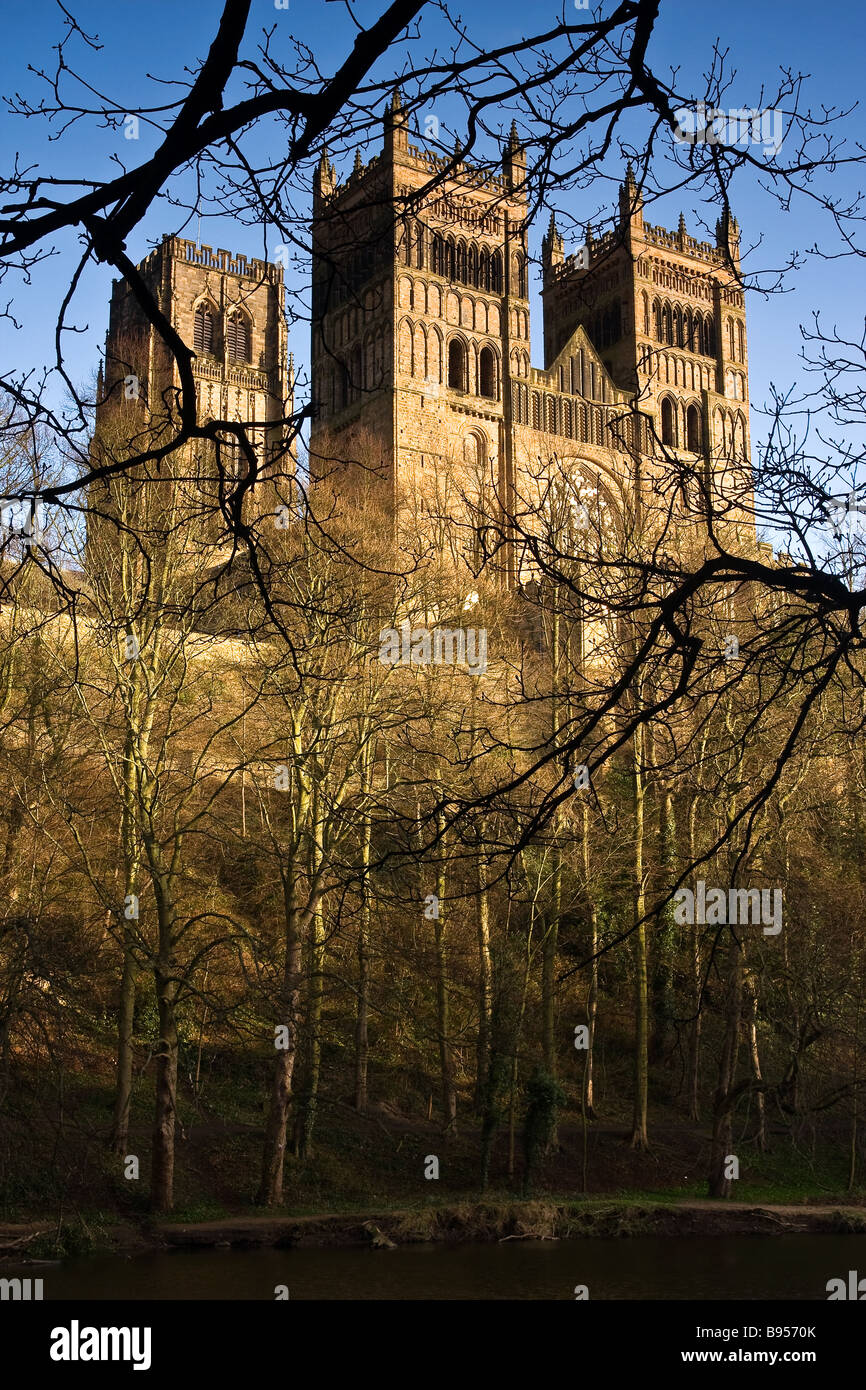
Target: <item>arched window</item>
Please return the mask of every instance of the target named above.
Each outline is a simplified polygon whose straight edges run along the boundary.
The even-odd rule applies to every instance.
[[[481,289],[489,291],[491,287],[490,280],[490,257],[487,249],[482,246],[479,259],[479,285]]]
[[[696,453],[701,452],[701,419],[700,412],[697,406],[693,404],[688,407],[687,414],[687,447],[689,451]]]
[[[491,293],[498,294],[502,294],[502,260],[500,252],[496,249],[493,253],[490,259],[490,289]]]
[[[526,283],[526,265],[525,258],[520,254],[516,253],[513,257],[513,291],[519,298],[527,298]]]
[[[702,314],[696,314],[694,321],[694,350],[702,356],[705,352],[705,345],[704,322]]]
[[[682,348],[684,345],[684,334],[683,317],[681,309],[677,307],[675,315],[675,342],[678,347]]]
[[[464,343],[458,338],[451,338],[448,347],[448,387],[465,392],[467,388],[466,381],[467,353]]]
[[[468,278],[468,283],[474,287],[478,288],[478,251],[476,246],[473,242],[469,247],[468,254],[468,264],[467,268]]]
[[[745,362],[745,342],[744,329],[742,321],[737,321],[737,360],[742,363]]]
[[[705,353],[709,356],[715,356],[716,352],[716,344],[715,325],[712,315],[707,315],[705,322]]]
[[[666,304],[663,309],[662,318],[662,338],[665,343],[669,345],[673,345],[673,323],[671,307]]]
[[[461,240],[457,243],[456,252],[456,279],[461,283],[466,283],[467,279],[467,252],[465,243]]]
[[[481,351],[479,361],[479,395],[495,400],[497,396],[496,381],[496,362],[494,354],[490,347],[484,347]]]
[[[240,480],[242,473],[246,471],[246,459],[242,452],[237,438],[232,437],[221,444],[219,465],[222,478],[227,486],[232,486]]]
[[[194,319],[194,351],[198,354],[205,353],[209,354],[214,351],[215,333],[215,324],[214,315],[210,306],[204,302],[196,307]]]
[[[226,347],[229,360],[235,362],[249,362],[251,354],[250,349],[250,333],[249,322],[244,314],[235,311],[228,317],[226,332]]]
[[[463,445],[464,463],[476,473],[483,464],[483,454],[480,440],[477,435],[471,434],[464,438]]]
[[[661,404],[661,426],[662,444],[672,446],[676,445],[675,422],[673,404],[669,397],[665,397]]]

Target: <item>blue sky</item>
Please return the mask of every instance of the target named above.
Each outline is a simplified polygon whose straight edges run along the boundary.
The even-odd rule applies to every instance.
[[[839,0],[831,8],[800,0],[769,0],[761,6],[736,0],[721,6],[664,0],[649,56],[660,73],[680,69],[679,87],[701,96],[701,79],[717,37],[738,74],[729,96],[730,106],[760,106],[762,88],[774,90],[780,67],[808,73],[806,103],[813,108],[854,105],[862,85],[864,22],[860,4]],[[162,0],[69,0],[77,20],[104,45],[94,54],[76,39],[68,54],[95,85],[116,98],[119,105],[154,104],[173,91],[147,78],[172,79],[204,54],[221,10],[217,0],[187,6]],[[801,378],[799,325],[820,308],[827,324],[857,339],[863,328],[864,276],[861,260],[807,258],[805,267],[787,278],[783,295],[752,294],[748,303],[753,436],[761,439],[760,409],[772,382],[783,388]],[[26,121],[2,112],[2,150],[57,176],[110,176],[113,157],[136,162],[155,143],[144,125],[137,145],[92,120],[73,125],[60,140],[48,141],[53,128],[40,121]],[[824,215],[802,200],[783,213],[761,188],[755,173],[744,170],[732,186],[732,199],[742,227],[743,245],[762,242],[745,264],[748,271],[783,265],[792,250],[805,252],[816,243],[831,253],[837,249]],[[34,271],[32,285],[16,288],[14,308],[22,329],[0,328],[2,365],[35,368],[53,360],[55,311],[80,253],[75,235],[56,241],[54,259]],[[323,72],[332,71],[350,48],[354,32],[343,5],[327,0],[290,0],[288,10],[276,10],[273,0],[254,0],[250,35],[275,24],[274,46],[287,55],[294,38],[308,44]],[[52,0],[32,0],[5,9],[0,64],[0,93],[35,95],[41,88],[27,66],[54,68],[50,48],[64,33],[61,12]],[[86,271],[70,320],[80,332],[67,335],[66,352],[72,378],[83,383],[94,368],[105,334],[111,273],[95,266]],[[461,13],[474,42],[487,49],[554,24],[561,10],[542,1],[530,8],[517,0],[476,0]],[[261,255],[261,230],[222,219],[202,225],[203,242]],[[130,240],[128,252],[137,261],[165,230],[178,230],[182,215],[163,204],[155,206]],[[612,182],[586,193],[561,193],[560,209],[580,220],[614,200],[618,162],[606,166]],[[655,204],[649,220],[675,227],[681,204],[690,231],[699,233],[693,196]],[[866,121],[858,107],[839,130],[848,140],[866,142]],[[857,180],[842,168],[832,176],[832,189],[843,199],[857,194]],[[307,358],[308,328],[298,323],[290,341],[302,370]],[[540,366],[542,339],[540,305],[533,312],[533,361]],[[272,127],[255,138],[266,149],[280,136]],[[445,102],[436,113],[447,126],[457,112]],[[356,13],[367,22],[378,10],[362,0]],[[442,35],[431,15],[428,42]],[[295,287],[303,291],[304,272],[296,273]],[[536,249],[547,218],[535,228]],[[184,235],[198,235],[195,218]],[[631,127],[636,140],[642,132],[640,121]]]

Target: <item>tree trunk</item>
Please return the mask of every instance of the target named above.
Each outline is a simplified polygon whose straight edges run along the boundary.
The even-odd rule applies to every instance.
[[[744,982],[747,1004],[747,1018],[749,1049],[753,1078],[758,1083],[762,1082],[762,1077],[757,1037],[757,980],[751,972],[746,977]],[[765,1098],[762,1090],[757,1090],[756,1095],[758,1118],[756,1142],[760,1151],[765,1151],[767,1147],[767,1140],[765,1110]]]
[[[492,979],[489,920],[489,894],[487,884],[487,869],[480,846],[476,858],[477,880],[476,915],[479,962],[479,1022],[477,1048],[475,1100],[476,1109],[481,1111],[485,1088],[487,1084],[490,1063],[492,995]]]
[[[552,1077],[556,1077],[556,1016],[555,1005],[556,961],[562,897],[562,862],[556,838],[559,816],[556,812],[553,819],[553,872],[550,910],[546,915],[546,928],[542,944],[542,976],[541,999],[542,1021],[542,1053],[544,1070]],[[558,748],[560,739],[561,717],[560,701],[561,625],[558,594],[554,588],[551,634],[551,663],[552,685],[551,712],[551,740],[554,750]]]
[[[437,814],[437,828],[439,833],[440,855],[437,874],[437,914],[434,921],[437,1005],[437,1021],[441,1069],[442,1097],[445,1132],[457,1134],[457,1105],[450,1037],[450,1024],[447,971],[446,932],[444,905],[446,889],[446,861],[444,841],[444,816],[441,812]]]
[[[588,1036],[588,1046],[586,1051],[583,1082],[582,1113],[584,1120],[594,1118],[594,1049],[597,1017],[599,986],[597,950],[598,946],[598,916],[596,901],[591,897],[590,908],[590,950],[591,962],[586,1005]],[[590,867],[589,826],[589,809],[584,805],[582,815],[582,843],[585,892],[589,892]]]
[[[674,1024],[673,971],[674,937],[673,905],[669,904],[659,913],[653,938],[653,1017],[652,1060],[662,1061],[667,1058],[674,1044]],[[659,887],[667,894],[675,880],[676,846],[676,820],[671,792],[667,787],[662,794],[659,810],[662,871],[659,877]]]
[[[157,1212],[171,1211],[173,1205],[178,1045],[176,1014],[177,981],[172,977],[166,962],[158,966],[155,974],[159,1027],[159,1041],[156,1060],[156,1093],[151,1175],[151,1208]]]
[[[324,978],[324,938],[322,909],[320,904],[313,913],[308,986],[308,1006],[306,1018],[307,1054],[304,1082],[297,1109],[294,1140],[294,1148],[297,1158],[307,1158],[312,1150],[312,1140],[315,1123],[321,1065],[321,1030]]]
[[[542,947],[542,1050],[544,1070],[552,1077],[556,1077],[557,1067],[555,992],[559,921],[561,912],[562,868],[558,849],[553,847],[554,863],[551,907]]]
[[[689,1034],[688,1063],[688,1112],[690,1120],[697,1122],[700,1117],[699,1090],[700,1078],[700,1048],[702,1024],[702,966],[700,936],[700,929],[697,923],[691,927],[691,950],[692,1004],[693,1012]]]
[[[362,901],[358,937],[358,988],[355,1033],[355,1109],[362,1114],[366,1113],[368,1102],[368,1061],[369,1051],[368,1028],[370,987],[369,968],[370,898],[369,873],[371,854],[371,836],[372,828],[370,814],[366,813],[363,820],[361,842],[362,867],[363,873],[361,889]]]
[[[695,1122],[699,1121],[700,1048],[702,1025],[702,967],[700,925],[696,922],[691,929],[690,953],[692,1018],[689,1033],[688,1058],[688,1118]],[[695,861],[697,797],[692,796],[689,811],[689,863],[693,865]]]
[[[294,1068],[297,1054],[301,973],[301,940],[300,925],[294,901],[294,871],[290,862],[284,884],[286,936],[283,979],[276,1024],[285,1026],[287,1033],[287,1048],[275,1050],[268,1115],[264,1140],[261,1176],[257,1199],[259,1205],[273,1206],[282,1204],[284,1167],[287,1128]]]
[[[370,867],[371,861],[372,823],[369,799],[372,795],[376,748],[376,740],[371,740],[364,746],[361,757],[361,777],[362,793],[365,799],[361,827],[361,905],[358,938],[358,986],[355,1027],[355,1109],[362,1114],[366,1113],[368,1105],[370,966],[369,954],[371,911]],[[386,752],[386,783],[388,774]]]
[[[640,1150],[648,1150],[647,1117],[648,1089],[648,1010],[646,926],[641,921],[645,911],[645,899],[643,865],[644,823],[643,728],[639,725],[635,731],[633,745],[634,769],[635,850],[634,859],[634,900],[636,921],[641,922],[634,935],[635,1003],[635,1057],[633,1121],[631,1147]]]
[[[743,958],[742,947],[732,932],[727,990],[725,1031],[719,1066],[718,1084],[715,1095],[710,1164],[709,1192],[711,1196],[725,1198],[730,1195],[732,1178],[725,1176],[726,1158],[731,1154],[733,1133],[732,1120],[734,1099],[732,1095],[736,1073],[743,985]]]
[[[128,932],[124,931],[122,972],[118,1011],[117,1068],[112,1130],[110,1144],[113,1151],[122,1157],[128,1150],[128,1134],[134,1067],[134,1021],[137,987],[138,971],[134,958]]]

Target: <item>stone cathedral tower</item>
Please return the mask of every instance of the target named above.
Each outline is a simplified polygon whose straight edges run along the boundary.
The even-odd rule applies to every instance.
[[[554,217],[543,243],[543,291],[545,364],[556,361],[578,326],[583,326],[616,385],[635,394],[639,407],[654,423],[655,443],[723,460],[749,458],[748,385],[744,294],[736,276],[739,269],[739,226],[734,218],[718,221],[715,245],[688,236],[682,214],[676,232],[644,223],[643,203],[630,166],[620,191],[618,227],[595,239],[589,230],[582,256],[565,257]]]
[[[159,308],[186,345],[195,351],[192,369],[196,389],[198,421],[217,420],[244,422],[264,475],[292,473],[294,454],[284,447],[285,432],[279,423],[293,411],[293,366],[288,356],[282,267],[168,235],[137,267]],[[104,378],[100,382],[97,436],[120,411],[122,438],[130,448],[153,447],[169,441],[177,425],[180,379],[173,356],[149,322],[124,279],[113,284],[105,354]],[[170,459],[166,467],[172,477],[186,476],[193,488],[217,477],[213,459],[205,460],[199,443],[192,443]],[[220,449],[219,471],[229,484],[247,465],[230,433]],[[273,511],[273,489],[258,487],[253,504],[258,512]]]
[[[410,145],[405,116],[396,95],[386,118],[384,150],[363,166],[358,156],[353,174],[339,187],[329,160],[323,156],[314,183],[312,373],[313,399],[318,411],[311,438],[312,472],[326,474],[330,460],[363,448],[378,471],[384,498],[412,530],[424,509],[455,515],[469,502],[476,506],[509,485],[514,466],[511,377],[525,375],[529,365],[525,163],[514,130],[505,148],[500,174],[491,175],[460,164],[420,204],[416,194],[448,166],[448,160]]]
[[[402,527],[414,534],[424,511],[454,520],[469,506],[484,514],[491,494],[517,511],[537,487],[539,463],[556,456],[600,483],[640,488],[655,459],[684,456],[710,480],[735,473],[741,496],[749,458],[747,355],[743,293],[737,281],[739,230],[734,219],[719,224],[715,246],[688,236],[682,217],[676,233],[647,225],[631,169],[620,191],[618,224],[599,238],[589,234],[582,254],[566,257],[554,218],[543,244],[544,367],[531,366],[524,155],[513,126],[498,176],[461,164],[447,172],[449,161],[412,145],[398,95],[386,115],[384,149],[340,184],[326,154],[314,181],[313,246],[312,394],[317,413],[311,436],[311,471],[315,479],[358,461],[367,480],[375,472],[399,536]]]

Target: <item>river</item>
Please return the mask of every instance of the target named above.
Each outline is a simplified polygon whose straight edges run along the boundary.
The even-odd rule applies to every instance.
[[[765,1237],[648,1237],[446,1245],[412,1245],[384,1251],[358,1248],[234,1249],[73,1258],[56,1265],[3,1266],[0,1276],[42,1277],[45,1300],[274,1299],[276,1286],[284,1284],[293,1300],[574,1300],[576,1285],[586,1285],[590,1300],[776,1299],[827,1300],[826,1281],[859,1270],[866,1275],[866,1236],[784,1235]]]

